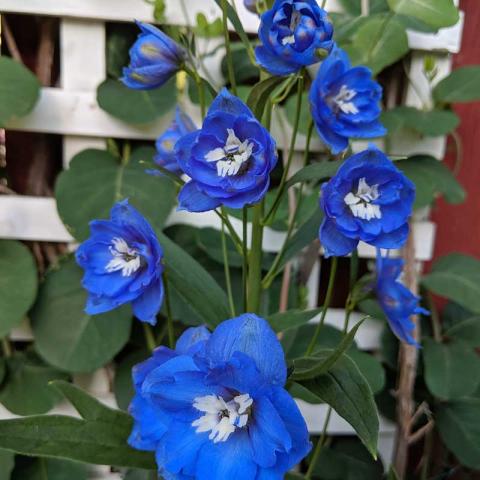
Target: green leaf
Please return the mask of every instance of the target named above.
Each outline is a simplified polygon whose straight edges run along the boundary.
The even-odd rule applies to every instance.
[[[131,204],[140,211],[157,231],[162,228],[175,202],[175,188],[171,181],[163,177],[152,176],[145,173],[146,166],[143,162],[151,160],[155,152],[153,148],[144,147],[134,150],[127,164],[122,164],[119,160],[106,151],[89,149],[80,153],[73,158],[69,169],[62,172],[58,178],[55,191],[57,202],[57,206],[60,216],[72,235],[81,241],[89,237],[89,222],[94,219],[109,218],[111,209],[115,202],[128,198]]]
[[[11,480],[87,480],[89,476],[88,466],[84,464],[64,460],[39,458],[20,457],[13,473]]]
[[[391,133],[401,128],[408,128],[426,136],[443,136],[453,131],[458,127],[460,120],[458,116],[451,110],[442,110],[436,109],[428,111],[418,109],[413,107],[404,106],[400,106],[382,113],[382,122],[387,129]]]
[[[213,328],[224,320],[230,318],[227,295],[208,272],[195,260],[190,255],[180,248],[165,235],[159,233],[159,239],[164,251],[165,259],[165,269],[168,276],[169,285],[171,285],[175,292],[184,302],[188,304],[203,321],[207,325]]]
[[[134,42],[138,34],[138,30],[134,24],[128,24],[109,24],[107,28],[106,56],[107,66],[107,72],[109,76],[116,79],[122,76],[123,69],[129,62],[129,50]]]
[[[159,480],[158,473],[155,471],[151,471],[134,469],[130,469],[126,474],[124,480]]]
[[[421,282],[424,287],[433,292],[448,299],[452,300],[476,314],[480,314],[480,261],[473,257],[466,255],[454,253],[443,257],[435,262],[430,273],[422,278]]]
[[[293,473],[289,472],[291,473],[287,473],[285,477],[285,480],[302,480],[306,478],[302,475],[297,473]]]
[[[340,0],[340,3],[345,11],[349,13],[350,15],[357,16],[361,15],[361,0]],[[386,0],[369,0],[369,13],[370,15],[383,12],[388,11],[388,5]]]
[[[421,155],[398,161],[394,164],[416,185],[416,196],[414,208],[421,208],[430,205],[438,194],[442,194],[447,202],[453,204],[460,204],[465,200],[466,194],[463,188],[449,169],[441,162],[434,158],[429,156]]]
[[[66,374],[43,364],[31,355],[28,356],[23,353],[16,353],[11,357],[6,359],[7,374],[0,391],[0,401],[8,410],[17,415],[32,415],[45,413],[53,408],[58,399],[58,395],[55,394],[48,385],[51,380],[66,378]]]
[[[256,84],[252,89],[247,100],[247,104],[259,121],[261,121],[263,117],[265,106],[273,91],[282,83],[290,81],[290,79],[285,79],[282,77],[271,77]]]
[[[113,386],[116,402],[121,409],[126,411],[134,395],[134,389],[132,379],[132,368],[136,365],[142,362],[148,358],[148,353],[142,350],[132,352],[116,364],[114,381]]]
[[[341,359],[335,364],[327,374],[319,376],[314,379],[300,382],[304,387],[327,403],[354,428],[359,437],[372,455],[376,457],[379,426],[378,415],[372,391],[368,383],[355,364],[348,356],[343,355]]]
[[[285,312],[279,312],[268,317],[268,321],[273,330],[278,333],[297,328],[309,322],[313,318],[319,314],[323,310],[320,308],[316,309],[304,311],[305,310],[289,310]]]
[[[328,480],[382,480],[383,476],[383,467],[380,460],[374,461],[362,444],[355,438],[350,438],[336,437],[333,446],[323,447],[313,473],[313,478]]]
[[[445,337],[454,339],[462,342],[474,348],[480,347],[480,316],[474,316],[461,321],[452,326],[444,332]]]
[[[480,399],[476,398],[468,398],[440,405],[435,417],[437,427],[443,440],[446,445],[455,455],[462,464],[475,470],[480,470]]]
[[[1,307],[0,324],[0,338],[6,336],[12,328],[21,323],[25,315],[32,305],[35,299],[37,291],[37,272],[35,262],[32,255],[27,247],[19,242],[11,240],[0,240],[0,303]]]
[[[10,476],[15,464],[15,459],[13,453],[5,450],[0,450],[0,480],[10,480],[11,476]]]
[[[290,178],[286,185],[286,189],[298,183],[312,181],[316,182],[328,179],[334,176],[344,161],[339,160],[334,161],[324,161],[308,165],[300,170]]]
[[[447,77],[438,83],[433,90],[433,97],[438,102],[451,103],[470,102],[480,99],[480,65],[472,65],[459,68],[455,70]]]
[[[381,14],[369,17],[367,21],[362,25],[358,29],[352,37],[351,42],[340,46],[346,49],[349,54],[354,65],[365,65],[371,68],[375,76],[386,67],[394,63],[407,54],[409,50],[407,34],[405,28],[401,22],[393,16]]]
[[[344,354],[353,344],[356,333],[364,321],[368,317],[366,317],[360,321],[344,336],[336,349],[332,351],[320,351],[315,353],[315,356],[301,358],[294,361],[294,371],[291,377],[292,380],[297,381],[313,379],[318,376],[323,375],[333,368],[336,363],[341,359]]]
[[[459,342],[453,342],[446,344],[438,343],[430,338],[426,338],[423,343],[423,356],[425,371],[425,379],[427,386],[432,394],[436,397],[448,400],[453,400],[473,394],[480,384],[480,359],[470,346]]]
[[[374,395],[375,395],[382,391],[385,386],[386,380],[385,370],[381,362],[376,357],[369,353],[352,348],[348,351],[348,355],[354,362],[359,370],[367,381]]]
[[[161,87],[151,90],[140,90],[130,89],[118,80],[108,79],[99,85],[97,92],[97,102],[102,109],[111,115],[129,124],[145,124],[153,121],[169,112],[174,108],[177,98],[175,82],[174,78]]]
[[[455,25],[459,19],[459,12],[452,0],[387,0],[390,7],[396,13],[416,18],[435,28],[442,28]]]
[[[156,469],[153,454],[135,450],[128,446],[127,440],[131,430],[131,420],[127,415],[130,425],[126,422],[98,421],[92,421],[57,415],[28,416],[20,419],[0,421],[0,447],[24,455],[54,458],[61,458],[99,465],[110,465],[151,469]]]
[[[40,89],[40,84],[37,78],[23,65],[5,56],[0,56],[0,126],[3,127],[9,122],[26,115],[33,109],[39,97]]]
[[[40,290],[40,294],[31,316],[35,340],[35,347],[40,356],[50,364],[62,370],[73,372],[86,372],[91,371],[104,365],[114,357],[123,347],[129,339],[132,318],[128,305],[114,311],[92,317],[84,312],[87,296],[86,291],[81,287],[82,271],[76,264],[74,258],[70,258],[60,265],[59,269],[50,271],[47,276]]]
[[[302,98],[300,115],[299,120],[298,132],[304,135],[307,135],[312,118],[311,109],[309,100],[308,95],[304,92]],[[297,104],[297,96],[295,93],[294,95],[290,95],[285,104],[285,111],[288,122],[293,129],[295,123]]]

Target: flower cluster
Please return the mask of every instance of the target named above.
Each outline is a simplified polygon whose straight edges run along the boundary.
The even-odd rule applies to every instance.
[[[165,479],[192,480],[213,480],[236,479],[249,480],[280,479],[309,452],[311,447],[305,422],[292,398],[284,389],[287,373],[282,347],[266,321],[252,314],[247,314],[224,322],[211,334],[203,327],[189,329],[179,338],[175,351],[160,346],[149,360],[133,368],[135,395],[129,410],[136,422],[128,443],[141,450],[155,451],[160,473]]]

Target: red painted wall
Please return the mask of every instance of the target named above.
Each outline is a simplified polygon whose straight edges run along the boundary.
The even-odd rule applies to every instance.
[[[438,201],[433,211],[433,220],[438,226],[435,251],[435,258],[454,252],[459,252],[475,256],[480,259],[480,101],[475,103],[455,105],[454,109],[461,119],[461,124],[458,131],[463,143],[463,159],[458,177],[459,181],[467,191],[467,198],[464,204],[456,206],[447,204],[442,200]],[[461,52],[453,58],[454,68],[466,65],[480,64],[480,0],[461,0],[460,5],[465,14],[465,26],[463,36]],[[454,146],[450,138],[446,163],[452,167],[455,161]]]

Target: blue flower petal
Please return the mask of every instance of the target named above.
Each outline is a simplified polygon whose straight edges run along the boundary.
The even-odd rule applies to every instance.
[[[325,218],[322,223],[319,233],[320,241],[325,251],[325,255],[327,258],[331,256],[344,256],[350,254],[355,249],[359,241],[342,235],[335,225],[333,221],[327,218]]]
[[[224,87],[219,93],[212,103],[208,111],[208,116],[209,116],[217,112],[227,113],[235,116],[239,116],[244,115],[248,117],[254,117],[250,109],[246,106],[244,102],[237,97],[233,95]]]
[[[255,362],[257,368],[265,380],[275,385],[284,385],[286,380],[286,365],[283,350],[274,332],[265,320],[253,314],[246,314],[224,322],[217,327],[208,341],[206,347],[206,355],[214,362],[222,362],[230,360],[236,352],[240,352],[252,358]]]
[[[139,297],[132,302],[133,313],[141,321],[154,325],[156,324],[156,316],[159,312],[163,302],[164,292],[163,283],[161,278],[148,286]]]
[[[221,205],[221,201],[206,195],[199,190],[196,182],[192,180],[183,186],[178,197],[179,205],[178,210],[186,210],[192,212],[203,212],[213,210]]]
[[[178,339],[176,345],[176,351],[182,354],[193,353],[197,351],[199,347],[207,341],[211,335],[208,329],[204,325],[199,327],[192,327],[187,329]]]

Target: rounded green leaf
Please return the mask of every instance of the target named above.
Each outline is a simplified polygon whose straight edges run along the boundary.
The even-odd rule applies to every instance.
[[[480,99],[480,65],[473,65],[459,68],[455,70],[447,77],[440,82],[433,90],[433,96],[436,101],[450,103],[470,102]]]
[[[431,339],[426,339],[423,343],[423,356],[425,371],[425,380],[428,388],[433,395],[442,399],[453,400],[473,394],[480,384],[480,359],[470,346],[461,342],[454,342],[446,344],[438,343]]]
[[[400,21],[393,16],[382,14],[378,14],[370,17],[362,24],[351,38],[351,42],[340,46],[346,49],[349,54],[354,65],[365,65],[371,68],[375,75],[407,54],[409,50],[408,40],[405,27]]]
[[[23,65],[7,57],[2,56],[0,59],[0,126],[5,126],[7,122],[26,115],[32,110],[38,100],[40,89],[40,84],[37,78]]]
[[[140,90],[130,89],[117,80],[109,79],[105,80],[98,88],[97,93],[97,100],[100,107],[108,113],[117,118],[125,122],[132,124],[142,124],[149,123],[172,110],[176,104],[176,91],[175,80],[174,78],[160,88],[152,90]]]
[[[472,312],[480,314],[480,261],[473,257],[466,255],[454,253],[443,257],[436,261],[430,273],[422,278],[421,282],[424,287],[433,292],[457,303]]]
[[[11,412],[18,415],[32,415],[45,413],[52,409],[58,399],[59,395],[48,385],[50,381],[58,379],[67,379],[66,374],[44,364],[32,356],[28,356],[22,353],[15,353],[13,357],[6,359],[6,365],[7,369],[6,376],[0,391],[0,402]]]
[[[9,240],[0,240],[0,306],[1,310],[0,321],[0,337],[7,335],[11,329],[20,323],[31,306],[35,299],[37,291],[37,272],[34,259],[28,248],[20,242]]]
[[[438,194],[442,194],[447,202],[453,204],[457,204],[461,203],[465,200],[466,194],[463,188],[450,170],[443,163],[432,157],[423,155],[419,155],[395,162],[395,164],[416,186],[416,195],[414,207],[416,209],[430,205],[435,199]]]
[[[391,9],[398,14],[404,15],[415,18],[429,25],[438,29],[455,25],[459,19],[459,13],[457,8],[454,4],[453,0],[387,0]]]
[[[78,240],[85,240],[89,235],[89,222],[94,219],[109,218],[111,209],[115,202],[128,198],[131,204],[141,212],[157,230],[162,228],[175,203],[175,186],[166,178],[153,176],[145,173],[147,167],[144,162],[150,162],[155,152],[153,148],[143,147],[133,151],[128,162],[122,162],[107,151],[89,149],[80,153],[73,158],[69,169],[61,173],[57,181],[55,192],[57,201],[57,206],[60,216],[73,236]]]
[[[92,317],[84,312],[87,295],[81,285],[82,271],[76,264],[74,258],[69,258],[56,270],[49,272],[41,288],[39,298],[32,312],[32,323],[35,339],[35,347],[39,354],[50,364],[62,370],[73,372],[88,372],[103,366],[119,352],[129,339],[132,318],[129,306],[125,306],[114,311]]]
[[[446,445],[455,455],[462,464],[475,470],[480,470],[480,399],[474,398],[468,398],[445,404],[441,404],[436,414],[435,421],[441,436]]]
[[[459,321],[445,331],[445,336],[462,342],[469,345],[474,348],[480,347],[480,316],[474,316],[469,318]],[[443,314],[442,319],[443,321]]]

